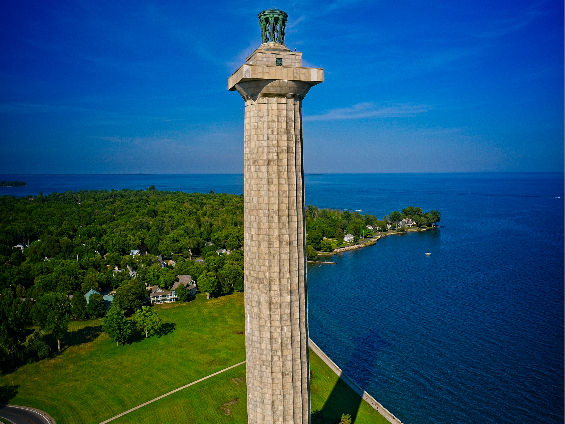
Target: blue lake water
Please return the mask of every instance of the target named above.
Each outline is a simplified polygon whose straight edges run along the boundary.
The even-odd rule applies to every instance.
[[[310,334],[313,340],[349,375],[406,424],[431,423],[563,423],[563,311],[564,253],[563,174],[502,174],[344,174],[306,175],[306,202],[317,206],[364,211],[379,217],[411,205],[441,211],[441,228],[423,233],[386,237],[374,246],[333,256],[338,265],[317,265],[308,267]],[[97,189],[144,189],[153,184],[159,190],[243,193],[243,175],[0,175],[0,180],[25,180],[29,186],[21,188],[0,188],[0,193],[20,196],[57,191]]]

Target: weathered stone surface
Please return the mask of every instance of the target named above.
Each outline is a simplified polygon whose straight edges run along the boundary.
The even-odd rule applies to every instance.
[[[262,44],[228,80],[228,88],[239,92],[245,102],[244,181],[246,354],[249,423],[310,423],[307,291],[305,243],[302,114],[302,100],[312,86],[323,81],[323,69],[301,67],[301,54],[289,50],[277,43]],[[282,59],[282,66],[277,65],[276,58]]]

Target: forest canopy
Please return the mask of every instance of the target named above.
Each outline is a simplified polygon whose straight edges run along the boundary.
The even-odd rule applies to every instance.
[[[218,249],[237,250],[243,245],[243,195],[170,192],[152,190],[113,190],[108,191],[87,191],[58,193],[30,198],[0,197],[0,290],[10,287],[19,296],[36,297],[45,292],[55,291],[67,294],[120,287],[133,277],[149,284],[160,284],[170,288],[178,274],[198,272],[198,266],[191,260],[194,256],[205,255]],[[175,269],[161,265],[163,258],[180,262]]]
[[[65,294],[86,293],[92,289],[97,291],[133,287],[130,279],[147,286],[158,285],[168,290],[174,284],[177,275],[189,274],[197,281],[202,274],[210,296],[243,289],[243,196],[230,194],[169,192],[150,187],[146,190],[71,191],[30,198],[0,196],[0,291],[10,288],[15,296],[37,298],[45,293],[56,292]],[[440,221],[439,211],[423,212],[421,208],[411,206],[379,219],[374,215],[357,212],[323,209],[308,205],[305,211],[308,255],[316,255],[316,251],[330,252],[337,247],[346,244],[343,237],[349,233],[357,239],[392,229],[402,230],[403,226],[431,226]],[[197,262],[194,257],[203,258]]]

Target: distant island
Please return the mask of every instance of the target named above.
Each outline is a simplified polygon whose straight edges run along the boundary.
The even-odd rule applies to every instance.
[[[18,187],[27,186],[27,183],[23,181],[0,181],[0,187]]]

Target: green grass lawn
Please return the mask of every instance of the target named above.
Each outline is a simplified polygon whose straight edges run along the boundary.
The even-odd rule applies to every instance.
[[[98,423],[186,384],[245,360],[243,294],[235,294],[207,301],[205,295],[200,295],[192,302],[157,306],[156,310],[163,321],[174,327],[167,335],[146,339],[138,338],[123,346],[119,346],[100,331],[101,320],[71,323],[70,331],[63,342],[64,350],[60,356],[26,365],[0,378],[0,390],[18,392],[9,402],[13,404],[29,406],[45,410],[59,423]],[[178,422],[201,423],[246,423],[245,364],[192,386],[113,421],[117,423],[169,423]],[[387,422],[364,402],[335,375],[314,353],[310,352],[312,375],[311,387],[312,410],[320,410],[327,416],[339,418],[342,413],[357,414],[355,424]]]

